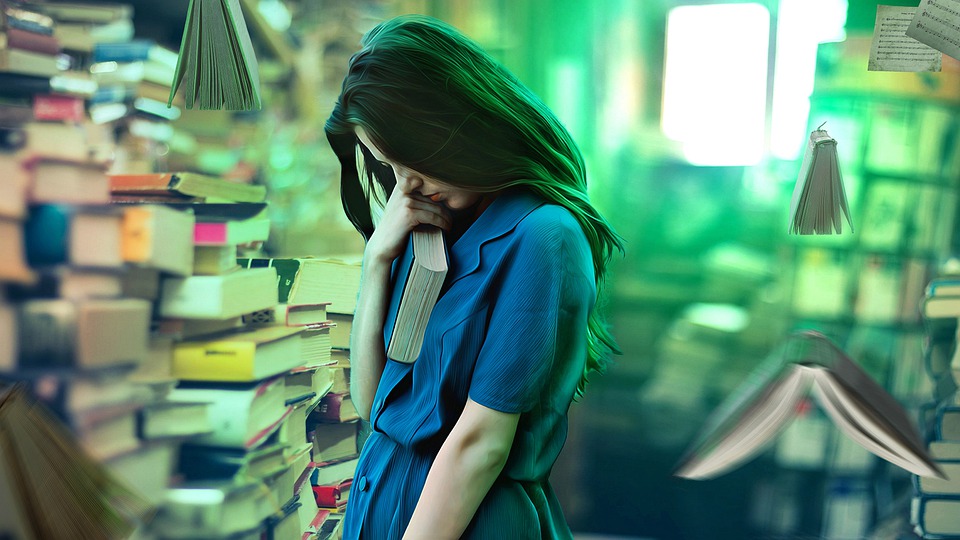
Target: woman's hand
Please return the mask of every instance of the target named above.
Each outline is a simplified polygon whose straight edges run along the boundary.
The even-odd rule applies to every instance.
[[[403,193],[398,182],[387,202],[380,221],[367,244],[365,255],[383,261],[391,261],[400,255],[405,247],[410,233],[414,228],[422,224],[432,225],[449,231],[452,224],[449,212],[446,208],[416,193]]]

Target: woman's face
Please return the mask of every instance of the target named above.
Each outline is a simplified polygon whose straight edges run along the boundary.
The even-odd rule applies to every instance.
[[[477,203],[481,198],[483,194],[454,187],[422,174],[389,159],[374,145],[362,127],[357,126],[354,131],[360,141],[378,161],[392,169],[396,178],[398,187],[406,194],[416,193],[425,197],[454,211],[469,208]]]

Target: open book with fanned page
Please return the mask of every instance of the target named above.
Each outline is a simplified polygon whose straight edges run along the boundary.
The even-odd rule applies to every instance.
[[[761,452],[796,417],[798,403],[812,391],[817,402],[841,431],[870,452],[916,475],[943,478],[943,473],[930,456],[916,427],[898,401],[876,382],[838,347],[822,334],[812,331],[803,331],[793,335],[767,358],[709,417],[702,431],[680,462],[674,475],[691,479],[707,479],[726,473]]]

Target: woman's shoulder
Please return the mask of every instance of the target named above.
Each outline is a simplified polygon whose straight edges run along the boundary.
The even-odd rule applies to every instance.
[[[562,239],[576,239],[584,236],[582,228],[572,212],[560,204],[541,200],[538,206],[520,220],[516,227],[516,231],[521,236],[527,238],[532,237],[547,240],[558,241]]]

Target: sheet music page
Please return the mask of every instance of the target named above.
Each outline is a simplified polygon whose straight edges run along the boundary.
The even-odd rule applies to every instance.
[[[956,59],[960,60],[960,0],[921,0],[921,1],[905,34]]]
[[[913,19],[917,8],[901,6],[878,5],[875,28],[868,65],[868,71],[898,71],[902,72],[941,71],[942,52],[906,35],[906,31]]]

